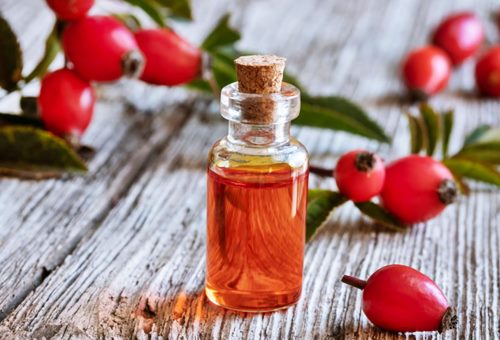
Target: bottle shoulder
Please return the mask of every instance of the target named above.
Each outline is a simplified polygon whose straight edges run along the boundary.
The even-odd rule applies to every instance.
[[[211,148],[209,154],[209,167],[222,167],[226,168],[256,166],[256,167],[279,164],[288,164],[291,168],[307,170],[309,159],[309,155],[305,146],[292,136],[287,142],[273,146],[261,147],[254,147],[246,145],[234,144],[229,141],[227,136],[218,140]]]

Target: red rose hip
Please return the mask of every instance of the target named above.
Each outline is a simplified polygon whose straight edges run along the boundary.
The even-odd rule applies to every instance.
[[[343,155],[338,162],[335,171],[335,177],[337,185],[340,191],[351,200],[355,202],[363,202],[368,201],[373,197],[377,195],[381,192],[383,186],[385,174],[384,164],[378,155],[362,150],[354,150]]]
[[[94,4],[94,0],[46,0],[48,5],[54,12],[59,19],[64,20],[76,20],[82,18],[87,15],[88,12]]]
[[[62,42],[64,51],[69,61],[77,72],[83,77],[89,80],[102,81],[111,81],[116,80],[124,75],[132,77],[137,76],[142,72],[144,61],[133,35],[119,20],[109,16],[88,16],[78,21],[69,23],[63,33]]]
[[[473,12],[461,12],[448,16],[437,28],[433,37],[433,44],[442,48],[448,55],[454,65],[458,65],[475,54],[479,49],[484,39],[484,32],[482,24]]]
[[[38,99],[38,104],[42,121],[48,130],[57,135],[68,138],[71,140],[78,139],[84,132],[88,126],[91,120],[95,101],[94,91],[89,82],[82,79],[72,71],[67,69],[61,69],[48,74],[42,79],[40,93]]]
[[[431,46],[427,46],[411,51],[403,63],[403,77],[405,85],[412,96],[418,99],[424,99],[441,91],[447,86],[451,71],[451,63],[449,58],[443,50],[437,47]]]
[[[429,157],[415,155],[412,155],[399,159],[387,166],[385,180],[383,189],[381,193],[381,197],[384,207],[391,213],[403,222],[409,224],[426,221],[436,216],[444,210],[447,205],[455,201],[457,194],[457,188],[452,174],[444,164]]]
[[[385,330],[397,332],[432,331],[437,330],[441,332],[445,330],[456,326],[457,319],[444,294],[434,281],[417,270],[405,265],[394,264],[381,267],[365,281],[348,275],[342,276],[342,282],[363,290],[362,304],[365,315],[376,326]]]
[[[199,75],[201,71],[201,53],[199,49],[188,42],[173,31],[169,29],[144,29],[136,32],[135,37],[140,48],[145,57],[146,62],[144,71],[140,79],[151,84],[172,86],[177,85],[184,84],[191,81]]]
[[[488,95],[494,97],[500,97],[500,46],[495,46],[486,52],[479,60],[476,65],[475,72],[475,78],[477,86],[479,90],[482,94]]]

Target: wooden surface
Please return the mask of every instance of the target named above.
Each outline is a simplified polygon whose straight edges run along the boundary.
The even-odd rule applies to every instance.
[[[205,171],[207,150],[226,130],[226,123],[217,115],[215,105],[177,89],[151,88],[131,81],[103,88],[94,121],[84,140],[99,150],[90,162],[88,176],[38,182],[0,179],[0,338],[160,338],[343,339],[390,339],[395,338],[500,339],[500,193],[494,188],[473,184],[474,194],[447,209],[440,217],[401,234],[375,228],[349,205],[339,208],[306,248],[304,290],[299,304],[287,311],[256,315],[228,312],[209,304],[203,292],[205,257]],[[429,31],[444,14],[455,9],[474,8],[486,21],[496,6],[490,0],[326,1],[208,1],[196,0],[194,5],[196,24],[179,24],[178,31],[198,43],[211,25],[228,9],[234,13],[233,22],[243,33],[242,48],[287,56],[288,66],[316,94],[340,93],[361,102],[395,139],[392,146],[382,145],[343,133],[298,127],[293,133],[310,149],[313,164],[332,166],[337,155],[356,146],[379,151],[387,161],[408,152],[408,131],[401,113],[406,107],[398,98],[402,90],[396,70],[407,49],[423,44]],[[361,293],[338,282],[344,272],[365,277],[384,264],[406,263],[433,277],[459,311],[458,329],[444,333],[389,334],[375,329],[361,313]],[[478,99],[473,90],[472,62],[455,72],[450,88],[431,102],[439,108],[456,107],[456,126],[451,147],[456,150],[465,133],[482,122],[500,126],[500,104],[495,100]],[[28,68],[36,62],[53,19],[42,0],[1,0],[0,9],[20,35]],[[311,187],[334,188],[334,181],[311,177]],[[499,39],[490,23],[487,32],[490,42]]]

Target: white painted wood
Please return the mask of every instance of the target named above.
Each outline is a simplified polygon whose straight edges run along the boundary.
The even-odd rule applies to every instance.
[[[91,130],[85,138],[100,150],[90,163],[91,173],[86,177],[35,183],[8,179],[0,181],[0,266],[0,304],[5,318],[0,325],[0,338],[127,338],[202,339],[209,338],[296,339],[327,338],[368,339],[416,338],[498,339],[500,331],[500,261],[500,196],[497,189],[473,184],[474,194],[461,200],[433,221],[416,226],[406,233],[392,233],[376,227],[361,217],[351,204],[339,209],[306,247],[304,294],[296,306],[282,312],[252,315],[225,311],[209,304],[203,293],[205,242],[205,179],[206,153],[215,139],[225,133],[225,125],[203,101],[197,100],[193,107],[165,106],[179,99],[178,92],[127,84],[104,89],[107,99],[100,104]],[[398,100],[401,89],[396,66],[409,48],[424,43],[427,31],[451,8],[474,8],[485,17],[494,5],[487,1],[368,1],[298,2],[280,0],[275,2],[255,1],[236,1],[230,5],[235,12],[234,23],[244,31],[243,48],[286,55],[291,70],[300,72],[300,79],[315,93],[348,95],[361,102],[395,139],[391,147],[342,133],[297,127],[293,132],[311,150],[313,163],[332,166],[338,154],[355,146],[377,150],[388,160],[408,153],[408,133],[401,111],[412,108]],[[365,277],[381,266],[390,263],[404,263],[419,269],[435,279],[458,310],[460,320],[457,330],[445,334],[425,333],[399,335],[378,331],[362,316],[360,293],[341,284],[338,280],[344,272]],[[473,65],[467,64],[457,72],[449,90],[431,101],[438,108],[456,107],[456,128],[451,147],[457,149],[466,132],[480,123],[500,124],[498,101],[479,99],[469,94],[474,85],[470,73]],[[225,4],[221,1],[196,1],[195,15],[199,23],[192,27],[180,25],[179,29],[198,42],[210,23],[214,22]],[[168,114],[142,115],[123,107],[123,97],[129,98],[139,110],[152,110],[159,107]],[[335,188],[333,180],[312,176],[311,187]],[[15,1],[10,0],[4,8],[16,9]]]

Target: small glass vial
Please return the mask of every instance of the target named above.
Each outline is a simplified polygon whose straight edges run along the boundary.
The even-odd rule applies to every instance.
[[[221,94],[221,115],[230,122],[228,135],[215,143],[209,154],[208,176],[207,231],[207,259],[206,292],[208,299],[217,305],[234,310],[256,312],[285,308],[297,302],[301,294],[303,267],[308,181],[308,154],[303,145],[290,136],[290,121],[298,116],[300,109],[300,92],[295,86],[281,82],[285,59],[273,56],[249,56],[237,58],[236,65],[239,81],[225,87]]]

